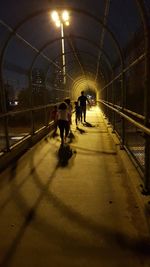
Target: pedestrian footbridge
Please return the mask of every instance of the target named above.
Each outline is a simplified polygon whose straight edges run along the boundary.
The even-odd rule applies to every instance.
[[[17,160],[12,162],[1,174],[0,205],[0,232],[1,242],[0,246],[1,252],[0,256],[1,266],[40,266],[64,266],[93,266],[141,266],[141,262],[148,267],[150,263],[149,222],[149,218],[146,210],[148,203],[140,193],[140,179],[137,171],[124,151],[120,149],[120,142],[97,105],[87,111],[87,123],[79,125],[77,130],[73,118],[71,138],[67,140],[74,153],[65,167],[59,164],[58,152],[60,145],[59,135],[53,138],[51,132],[33,146]]]
[[[71,0],[27,0],[0,0],[0,7],[0,267],[142,267],[150,267],[150,1],[146,0],[115,1],[105,0]],[[76,127],[74,117],[70,137],[67,141],[73,152],[68,161],[62,164],[59,154],[60,144],[59,131],[57,136],[53,137],[54,125],[53,109],[69,97],[74,110],[74,105],[83,90],[92,107],[87,110],[87,122]]]

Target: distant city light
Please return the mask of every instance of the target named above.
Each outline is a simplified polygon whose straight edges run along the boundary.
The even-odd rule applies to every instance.
[[[16,101],[11,101],[8,103],[12,106],[15,106],[19,104],[19,102],[15,100]]]
[[[89,99],[93,97],[91,95],[87,95],[87,96]]]
[[[13,136],[12,135],[11,140],[20,140],[25,137],[23,136]]]

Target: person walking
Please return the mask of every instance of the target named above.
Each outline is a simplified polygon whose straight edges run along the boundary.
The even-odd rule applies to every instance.
[[[74,102],[75,106],[75,118],[76,128],[78,125],[78,121],[79,123],[81,119],[81,115],[80,106],[78,105],[78,101],[76,101]]]
[[[81,121],[82,123],[82,118],[84,118],[84,122],[86,122],[86,103],[87,101],[90,105],[90,103],[88,99],[84,94],[84,91],[81,91],[81,94],[78,98],[78,102],[80,107],[81,117]]]
[[[66,98],[64,101],[68,106],[69,116],[69,120],[71,126],[72,123],[72,106],[70,98]]]
[[[63,145],[66,141],[66,139],[69,133],[69,114],[70,116],[67,104],[64,102],[63,102],[59,105],[57,115],[58,126],[60,131],[61,145]]]
[[[69,118],[68,116],[69,126],[69,135],[70,135],[72,131],[71,131],[72,117],[72,106],[70,98],[67,98],[63,101],[67,104],[68,110],[68,114]]]

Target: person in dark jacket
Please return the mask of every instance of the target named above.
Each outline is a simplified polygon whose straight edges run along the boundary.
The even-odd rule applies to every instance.
[[[81,91],[81,96],[78,97],[78,102],[80,107],[81,115],[81,121],[82,123],[82,118],[84,118],[84,122],[86,122],[86,103],[87,101],[90,105],[90,103],[88,99],[84,94],[84,91]]]

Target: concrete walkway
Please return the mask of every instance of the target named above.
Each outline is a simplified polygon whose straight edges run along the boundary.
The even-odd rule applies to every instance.
[[[69,161],[67,166],[63,167],[59,166],[57,154],[60,144],[59,137],[53,138],[48,137],[40,142],[26,153],[15,163],[2,173],[0,175],[0,267],[97,267],[150,267],[150,254],[149,231],[147,222],[142,211],[141,203],[124,172],[119,161],[115,144],[112,139],[104,122],[103,117],[99,109],[96,107],[87,112],[87,121],[93,125],[79,125],[79,128],[86,132],[81,133],[72,124],[72,130],[75,136],[70,146],[76,151]]]

